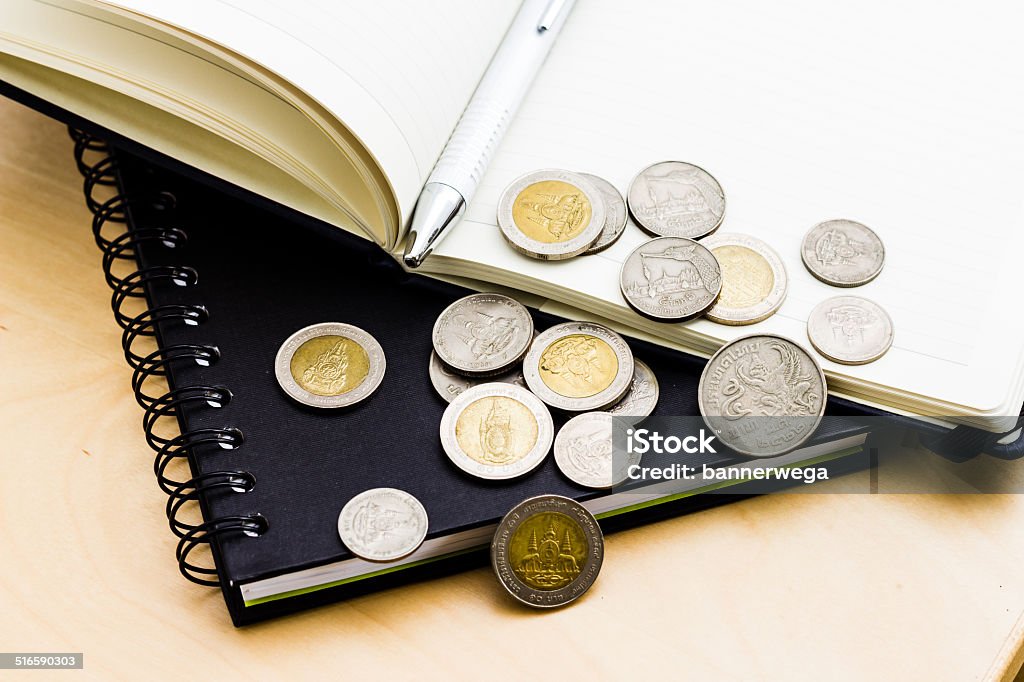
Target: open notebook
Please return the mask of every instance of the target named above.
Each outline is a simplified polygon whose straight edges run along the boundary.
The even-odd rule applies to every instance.
[[[925,22],[914,0],[857,2],[839,25],[820,22],[817,2],[637,3],[585,0],[577,4],[462,221],[427,261],[422,269],[481,287],[497,283],[545,297],[542,309],[562,316],[603,318],[624,331],[705,355],[740,333],[775,332],[802,340],[806,315],[817,302],[836,292],[805,273],[798,254],[801,236],[812,224],[838,216],[860,220],[879,232],[886,244],[887,263],[881,277],[857,291],[885,306],[896,323],[896,345],[880,362],[853,368],[822,361],[833,393],[898,412],[943,417],[996,430],[1006,428],[1024,401],[1024,323],[1017,307],[1022,239],[1020,186],[1024,183],[1024,94],[1016,85],[1024,74],[1024,46],[1016,34],[1024,9],[1007,1],[966,13],[956,6],[930,6]],[[429,2],[158,0],[8,0],[0,6],[0,78],[191,165],[398,252],[416,196],[518,7],[514,0]],[[640,168],[663,159],[687,160],[709,169],[723,185],[728,203],[723,231],[751,233],[773,245],[788,266],[791,290],[779,314],[752,327],[732,328],[700,320],[685,324],[652,323],[629,310],[617,289],[620,261],[646,237],[632,225],[617,244],[600,254],[558,263],[532,261],[506,246],[494,221],[500,191],[523,171],[560,166],[606,177],[622,191]]]

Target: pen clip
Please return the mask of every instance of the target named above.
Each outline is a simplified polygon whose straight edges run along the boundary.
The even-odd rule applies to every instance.
[[[553,27],[557,22],[568,3],[568,0],[550,0],[541,16],[537,26],[538,33],[543,33]]]

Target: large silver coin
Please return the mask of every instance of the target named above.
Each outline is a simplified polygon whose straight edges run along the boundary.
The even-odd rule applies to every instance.
[[[366,398],[381,384],[386,365],[383,349],[374,337],[360,328],[345,323],[320,323],[302,329],[290,336],[279,348],[275,361],[275,373],[278,383],[290,397],[303,404],[321,408],[337,408],[349,406]]]
[[[499,524],[491,545],[491,562],[498,580],[511,596],[523,604],[539,608],[559,607],[579,599],[595,582],[602,566],[604,550],[603,534],[594,516],[576,500],[556,495],[542,495],[525,500],[512,508]]]
[[[722,223],[725,211],[725,197],[721,186],[713,176],[703,169],[693,164],[676,161],[665,161],[650,166],[639,173],[631,184],[627,196],[629,211],[635,221],[644,229],[657,236],[671,236],[698,239],[714,232]]]
[[[637,247],[625,260],[620,271],[620,289],[627,303],[640,314],[661,321],[684,321],[705,313],[717,300],[722,290],[722,273],[716,258],[706,247],[690,239],[679,237],[663,237],[651,240]]]
[[[467,296],[452,303],[437,317],[432,334],[433,347],[441,360],[454,370],[470,375],[485,375],[498,373],[511,367],[520,359],[529,347],[534,335],[533,319],[525,306],[510,297],[493,293],[480,293]]]
[[[702,245],[711,250],[720,266],[722,274],[722,289],[720,297],[704,315],[711,321],[729,325],[744,325],[759,322],[774,314],[781,306],[786,296],[788,285],[787,275],[784,264],[776,252],[763,241],[747,235],[731,233],[716,233],[701,241]]]
[[[497,220],[504,236],[512,247],[525,255],[544,260],[560,260],[583,254],[600,237],[606,221],[604,200],[595,185],[580,174],[564,170],[544,169],[525,174],[511,183],[500,197],[497,210]]]
[[[365,560],[382,562],[393,561],[409,555],[421,545],[427,533],[428,519],[425,508],[415,497],[404,491],[392,488],[375,488],[360,493],[346,503],[338,518],[338,530],[341,540],[352,553]]]
[[[429,364],[429,374],[432,385],[441,397],[450,402],[456,397],[467,389],[480,384],[493,382],[514,384],[527,389],[521,366],[517,365],[508,371],[494,376],[478,378],[461,375],[450,370],[441,361],[436,352],[432,351]]]
[[[656,407],[659,398],[660,390],[656,375],[647,364],[634,357],[634,374],[631,384],[624,397],[614,405],[606,409],[607,413],[619,418],[636,423],[651,415]]]
[[[502,480],[524,475],[538,466],[545,458],[552,445],[554,429],[550,411],[538,398],[527,390],[515,385],[500,383],[486,383],[465,390],[448,405],[441,420],[440,435],[443,448],[452,462],[466,473],[485,479]]]
[[[821,302],[810,313],[807,324],[808,337],[815,349],[825,357],[839,363],[852,365],[865,364],[876,360],[886,353],[893,343],[894,333],[892,320],[885,310],[872,301],[857,296],[837,296]]]
[[[851,220],[831,220],[816,225],[805,235],[801,249],[802,261],[813,276],[829,285],[840,287],[856,287],[870,282],[881,272],[885,258],[884,245],[876,233],[865,225]]]
[[[721,442],[738,453],[754,457],[770,457],[780,455],[797,448],[815,432],[824,412],[827,393],[825,376],[815,358],[798,344],[784,337],[772,335],[752,335],[739,338],[724,346],[710,359],[702,373],[698,390],[699,409],[705,421]]]
[[[557,466],[567,478],[584,487],[603,489],[611,488],[627,480],[630,467],[639,463],[641,454],[623,452],[615,457],[613,444],[617,430],[621,432],[617,440],[622,443],[627,442],[623,428],[612,415],[606,412],[591,412],[577,415],[564,424],[556,436],[554,443],[554,455]]]
[[[614,243],[622,234],[627,223],[627,210],[625,201],[619,191],[608,181],[600,177],[585,173],[580,174],[592,182],[604,200],[605,208],[605,221],[604,226],[597,240],[587,250],[584,254],[592,254],[605,249]]]
[[[618,402],[630,387],[634,372],[634,361],[632,351],[621,336],[604,326],[587,322],[566,322],[554,326],[538,335],[524,359],[523,372],[528,387],[544,402],[558,409],[582,412],[601,409]]]

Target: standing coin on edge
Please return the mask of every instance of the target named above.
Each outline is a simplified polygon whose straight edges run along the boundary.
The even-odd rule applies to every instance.
[[[604,326],[586,322],[566,322],[554,326],[539,334],[524,359],[523,372],[528,388],[548,405],[563,410],[581,412],[602,409],[619,401],[629,388],[634,374],[633,353],[621,336]]]
[[[449,305],[438,317],[433,327],[432,338],[434,350],[442,361],[454,370],[471,376],[495,374],[506,370],[520,360],[529,347],[534,335],[533,319],[525,306],[510,297],[492,293],[477,293],[462,298]]]
[[[517,601],[533,607],[548,608],[562,606],[578,599],[593,585],[600,571],[604,554],[603,534],[594,516],[575,500],[557,495],[542,495],[525,500],[509,511],[499,524],[491,545],[491,563],[499,582]]]
[[[825,375],[812,355],[797,343],[777,335],[752,335],[739,338],[725,345],[709,360],[702,373],[698,389],[698,405],[703,418],[722,443],[740,454],[756,457],[773,457],[796,449],[814,433],[824,413],[827,391]]]
[[[366,398],[380,385],[384,375],[386,362],[383,350],[375,338],[360,328],[345,323],[320,323],[303,328],[289,337],[279,349],[275,361],[275,373],[278,383],[290,397],[306,405],[323,408],[337,408],[349,406]]]
[[[805,235],[801,249],[801,255],[804,265],[813,276],[827,284],[838,287],[854,287],[864,285],[878,276],[884,264],[885,252],[883,243],[875,232],[863,224],[849,220],[830,220],[816,225]]]
[[[583,254],[601,236],[606,220],[604,200],[596,187],[581,174],[562,170],[545,169],[531,172],[517,179],[505,189],[499,200],[497,211],[497,221],[506,239],[514,249],[526,255],[543,260],[560,260]]]
[[[650,166],[639,173],[631,184],[627,196],[629,212],[640,227],[657,236],[669,236],[699,239],[716,231],[723,221],[725,210],[725,197],[722,188],[716,179],[705,170],[693,164],[676,161],[665,161]]]
[[[617,189],[609,181],[597,176],[585,173],[580,174],[593,183],[604,201],[605,207],[605,221],[604,226],[597,240],[589,247],[585,253],[587,255],[601,251],[610,246],[623,234],[627,221],[627,210],[625,201]]]
[[[429,374],[432,385],[440,396],[449,402],[467,389],[480,384],[494,382],[512,384],[527,388],[521,366],[516,366],[504,373],[490,377],[476,378],[464,376],[456,373],[447,368],[437,355],[436,351],[432,351],[429,364]]]
[[[455,398],[444,411],[440,426],[440,436],[443,448],[453,463],[467,473],[484,479],[503,480],[523,475],[535,469],[545,458],[552,445],[554,429],[551,415],[547,407],[533,394],[519,386],[501,383],[486,383],[468,389]]]
[[[606,412],[590,412],[575,416],[563,425],[556,436],[554,443],[554,455],[557,466],[566,477],[584,487],[606,489],[619,485],[627,480],[630,467],[639,463],[641,455],[635,452],[629,454],[624,447],[621,453],[615,454],[614,441],[625,444],[627,436],[622,425],[616,423],[616,418]],[[620,435],[616,439],[616,429]]]
[[[744,325],[759,322],[773,315],[781,306],[786,296],[788,283],[786,271],[781,259],[773,249],[761,240],[742,234],[717,233],[701,241],[702,245],[711,250],[718,262],[722,272],[722,292],[717,302],[704,314],[712,322],[730,325]]]
[[[893,343],[894,333],[892,320],[885,310],[872,301],[857,296],[838,296],[823,301],[812,310],[808,318],[807,329],[809,340],[817,351],[834,362],[851,365],[865,364],[876,360],[886,353]]]
[[[711,251],[698,242],[683,237],[663,237],[651,240],[637,247],[625,260],[620,271],[620,289],[627,303],[640,314],[659,321],[684,321],[705,313],[717,300],[722,290],[722,272],[717,260]]]
[[[341,540],[352,553],[365,560],[383,562],[398,560],[414,552],[422,543],[427,533],[428,519],[425,508],[415,497],[404,491],[392,488],[375,488],[360,493],[347,502],[339,515],[338,530]],[[383,518],[388,519],[388,531],[382,533],[376,525]]]
[[[613,416],[637,423],[652,414],[658,402],[660,390],[656,375],[647,364],[634,357],[634,376],[625,396],[613,406],[604,410]]]

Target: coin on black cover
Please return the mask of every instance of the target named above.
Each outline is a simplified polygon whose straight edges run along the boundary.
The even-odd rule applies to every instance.
[[[564,424],[555,437],[554,446],[554,458],[559,469],[568,478],[579,485],[590,488],[607,489],[619,485],[627,480],[630,468],[638,464],[642,456],[637,452],[630,452],[623,448],[616,453],[614,443],[625,444],[627,438],[625,422],[606,412],[589,412],[575,416]]]
[[[414,552],[422,543],[427,533],[428,519],[425,508],[414,496],[404,491],[392,488],[374,488],[360,493],[346,503],[339,515],[338,524],[339,536],[347,548],[359,557],[371,561],[385,562],[398,560]]]
[[[446,365],[457,372],[473,376],[488,376],[508,370],[520,360],[529,347],[534,335],[533,319],[525,306],[508,296],[494,293],[477,293],[462,298],[449,305],[438,317],[432,330],[432,341],[435,352]]]
[[[344,323],[327,322],[312,325],[295,332],[279,348],[275,361],[275,373],[278,383],[290,397],[306,405],[323,408],[337,408],[349,406],[366,398],[380,385],[384,375],[386,363],[383,349],[374,337],[360,328]]]
[[[651,368],[641,360],[634,358],[634,375],[629,388],[624,396],[613,406],[606,408],[606,412],[616,417],[636,423],[651,415],[657,405],[660,394],[660,387],[656,376]]]

